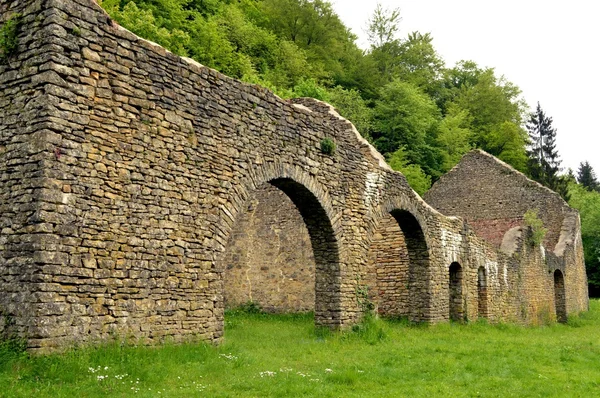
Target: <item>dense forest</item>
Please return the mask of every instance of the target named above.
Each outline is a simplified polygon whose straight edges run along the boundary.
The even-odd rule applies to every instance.
[[[559,193],[581,212],[584,244],[590,287],[598,294],[600,286],[600,187],[588,162],[582,162],[576,176],[571,172],[561,174],[560,157],[555,145],[556,130],[552,126],[552,118],[546,115],[539,104],[531,114],[518,86],[498,75],[493,68],[483,67],[471,61],[462,61],[452,66],[447,65],[433,47],[433,38],[429,33],[412,32],[400,38],[401,17],[399,9],[387,10],[378,5],[373,14],[365,20],[370,46],[366,51],[356,45],[356,38],[340,19],[327,0],[104,0],[100,3],[118,23],[137,34],[162,45],[178,55],[186,56],[235,78],[267,87],[283,98],[312,97],[332,103],[383,154],[393,168],[404,173],[412,187],[422,195],[432,183],[455,165],[466,152],[479,147]]]

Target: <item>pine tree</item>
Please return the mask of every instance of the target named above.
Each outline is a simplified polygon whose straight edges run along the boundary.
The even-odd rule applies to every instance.
[[[589,191],[596,190],[596,191],[600,190],[600,186],[596,178],[595,172],[589,162],[585,161],[580,163],[579,168],[577,172],[577,182],[583,186]]]
[[[527,125],[530,140],[528,152],[527,153],[529,157],[528,166],[530,176],[535,180],[548,187],[558,193],[566,200],[568,200],[568,179],[559,175],[561,161],[556,148],[556,130],[552,125],[552,118],[545,115],[538,101],[537,107],[535,112],[531,113]]]

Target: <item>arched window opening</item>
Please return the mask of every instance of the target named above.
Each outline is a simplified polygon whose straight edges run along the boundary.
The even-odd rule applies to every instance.
[[[488,318],[488,306],[487,283],[487,278],[486,271],[484,267],[480,267],[478,270],[478,279],[477,283],[478,293],[478,318]]]
[[[565,293],[565,287],[563,273],[559,270],[554,271],[554,292],[556,313],[557,321],[563,323],[567,322],[566,300]]]
[[[449,268],[449,319],[452,321],[462,321],[464,318],[463,304],[462,289],[462,278],[463,280],[462,268],[459,263],[453,262]]]

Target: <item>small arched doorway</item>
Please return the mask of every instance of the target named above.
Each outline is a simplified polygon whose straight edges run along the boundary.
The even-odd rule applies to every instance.
[[[478,269],[477,287],[478,297],[478,318],[488,318],[488,307],[487,276],[485,268],[483,266]]]
[[[463,277],[462,268],[458,262],[452,262],[449,268],[449,319],[452,321],[462,321],[464,317],[462,291],[462,283]]]
[[[560,270],[555,270],[554,275],[554,289],[555,305],[557,321],[563,323],[567,322],[566,300],[565,293],[565,289],[564,276]]]
[[[429,309],[428,280],[427,275],[429,271],[429,255],[428,248],[422,228],[417,219],[408,210],[394,209],[379,220],[370,244],[367,268],[366,283],[369,288],[370,296],[379,314],[386,317],[406,317],[413,321],[426,321],[426,314]]]

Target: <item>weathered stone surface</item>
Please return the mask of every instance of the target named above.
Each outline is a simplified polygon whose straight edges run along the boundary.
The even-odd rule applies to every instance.
[[[517,279],[514,285],[517,292],[517,304],[522,310],[521,318],[530,322],[542,321],[545,317],[564,318],[564,314],[585,310],[588,305],[587,281],[583,259],[579,215],[556,193],[533,181],[499,160],[484,152],[477,150],[466,155],[457,166],[439,180],[424,197],[428,202],[444,214],[463,217],[479,236],[512,256],[521,259],[514,273]],[[536,209],[547,231],[542,247],[533,248],[523,243],[524,225],[524,214],[531,209]],[[555,280],[556,275],[561,275],[562,281]],[[560,296],[563,304],[553,299]]]
[[[474,228],[459,218],[442,216],[411,190],[402,175],[389,169],[380,154],[328,105],[312,99],[284,101],[263,88],[239,82],[136,37],[115,24],[93,0],[0,0],[0,21],[17,12],[23,16],[18,49],[0,68],[0,316],[10,320],[10,330],[26,336],[32,349],[50,350],[72,342],[91,342],[117,334],[149,343],[171,338],[178,342],[195,337],[218,342],[222,338],[225,300],[235,303],[259,296],[270,310],[314,310],[316,323],[335,328],[351,324],[361,317],[361,306],[369,293],[383,315],[402,315],[416,321],[437,322],[457,318],[535,322],[543,314],[556,317],[556,302],[564,302],[565,314],[588,308],[577,214],[561,208],[560,219],[543,220],[557,227],[549,234],[546,252],[527,246],[516,236],[511,255],[497,249],[500,243],[486,235],[478,222],[487,218],[473,218]],[[515,215],[498,207],[494,231],[515,227]],[[332,138],[338,147],[334,155],[324,155],[319,148],[323,138]],[[255,284],[249,289],[240,278],[245,272]],[[259,238],[248,239],[248,231],[259,231]],[[564,283],[564,293],[551,289]]]

